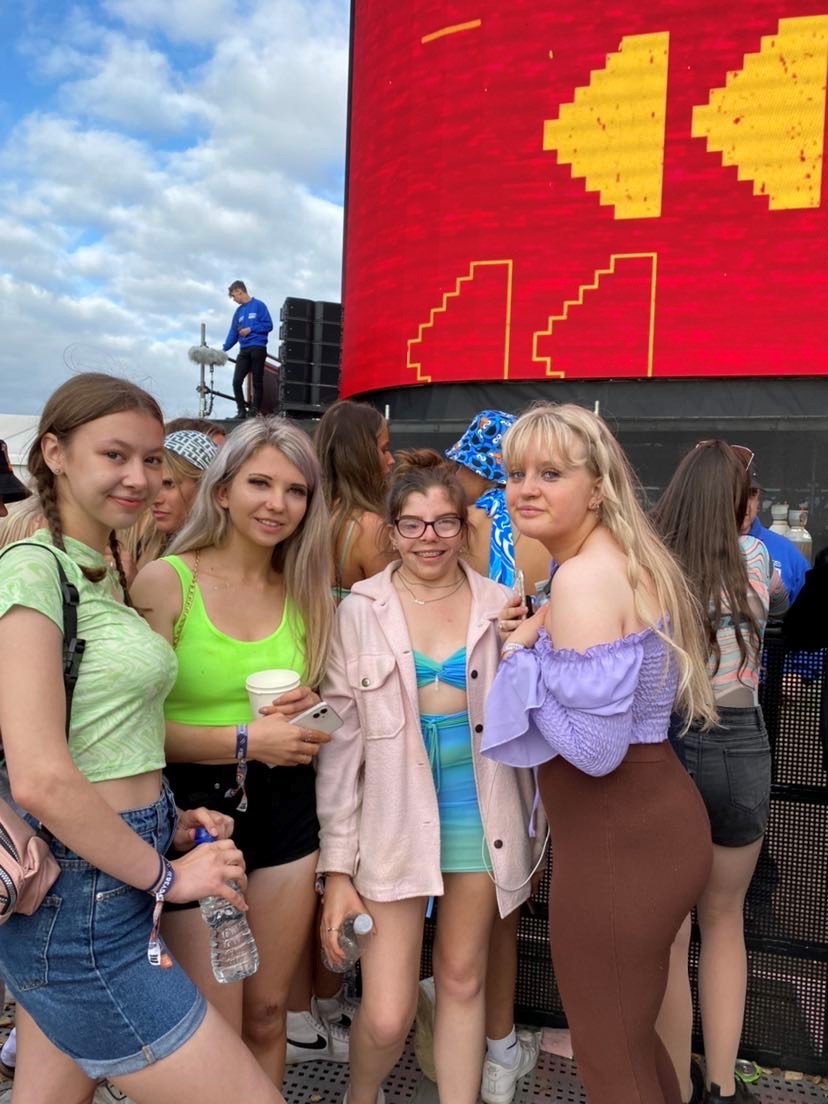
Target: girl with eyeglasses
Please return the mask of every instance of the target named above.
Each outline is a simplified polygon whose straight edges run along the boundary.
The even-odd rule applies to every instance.
[[[471,1104],[478,1099],[485,1033],[484,989],[488,941],[497,909],[505,916],[526,899],[542,840],[529,836],[534,790],[531,772],[496,767],[479,756],[484,702],[497,666],[500,645],[496,621],[508,595],[506,589],[474,572],[459,559],[467,533],[465,493],[449,466],[435,453],[424,450],[401,454],[385,514],[390,541],[399,558],[378,575],[356,584],[339,609],[323,695],[345,721],[318,758],[317,803],[321,829],[319,871],[326,876],[321,938],[330,960],[340,960],[336,931],[347,915],[365,911],[374,918],[375,931],[362,955],[363,1000],[351,1030],[349,1104],[373,1104],[384,1099],[380,1083],[398,1060],[415,1011],[424,916],[429,897],[441,897],[434,955],[436,1006],[434,1052],[440,1101]]]

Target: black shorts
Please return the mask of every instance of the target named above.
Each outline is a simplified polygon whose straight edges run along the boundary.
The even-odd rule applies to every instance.
[[[236,769],[235,764],[223,765],[169,764],[165,772],[179,808],[187,809],[203,806],[234,817],[233,839],[244,855],[248,874],[258,869],[283,865],[312,854],[319,847],[319,824],[316,813],[314,766],[280,767],[271,768],[257,761],[249,762],[246,784],[248,807],[242,814],[237,809],[240,794],[227,798],[224,793],[235,787]],[[168,910],[197,907],[197,901],[181,905],[166,904]]]
[[[739,708],[719,707],[720,723],[706,733],[691,726],[683,741],[687,769],[698,787],[708,812],[714,844],[729,847],[745,846],[764,836],[768,823],[771,780],[771,756],[768,738],[760,707]]]

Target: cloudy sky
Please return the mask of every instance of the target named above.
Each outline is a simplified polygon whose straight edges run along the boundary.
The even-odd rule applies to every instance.
[[[197,372],[186,356],[205,320],[210,344],[222,345],[233,310],[225,289],[237,277],[276,314],[285,295],[339,299],[348,53],[349,0],[0,0],[0,40],[3,44],[0,108],[0,413],[37,413],[51,390],[73,370],[115,370],[151,387],[169,415],[195,411]],[[218,399],[214,414],[230,416],[234,404]],[[224,368],[221,382],[229,393],[230,372]]]

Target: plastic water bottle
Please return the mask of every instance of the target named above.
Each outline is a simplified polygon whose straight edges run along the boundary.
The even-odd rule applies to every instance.
[[[323,952],[322,957],[324,965],[331,971],[337,973],[345,973],[354,967],[362,952],[365,938],[373,931],[373,919],[366,913],[348,915],[343,921],[338,930],[338,942],[345,959],[340,963],[331,962]]]
[[[256,944],[245,917],[231,902],[220,896],[209,896],[199,900],[201,912],[210,930],[210,945],[211,963],[215,979],[221,983],[240,981],[256,972],[259,965],[259,957]],[[195,843],[202,846],[216,841],[204,827],[198,827],[195,834]],[[227,883],[238,891],[240,886],[234,881]]]

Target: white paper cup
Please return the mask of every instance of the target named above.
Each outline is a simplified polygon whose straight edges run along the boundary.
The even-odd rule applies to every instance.
[[[245,686],[249,698],[252,715],[252,719],[257,719],[262,715],[258,712],[262,707],[271,705],[274,699],[286,692],[298,688],[301,684],[301,677],[296,671],[288,669],[273,669],[253,673],[246,679]]]

